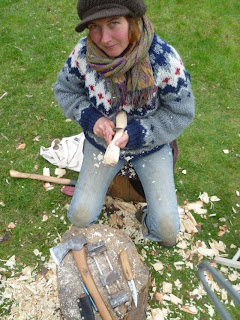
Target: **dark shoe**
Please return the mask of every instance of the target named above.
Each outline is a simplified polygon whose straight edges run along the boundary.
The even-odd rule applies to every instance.
[[[140,207],[142,208],[138,209],[135,215],[136,219],[141,223],[142,223],[142,220],[143,216],[145,213],[147,209],[147,206],[143,206],[145,207]]]
[[[176,240],[173,241],[175,242],[165,242],[167,241],[163,242],[158,242],[159,244],[160,245],[165,248],[168,248],[169,249],[175,246],[176,244]]]

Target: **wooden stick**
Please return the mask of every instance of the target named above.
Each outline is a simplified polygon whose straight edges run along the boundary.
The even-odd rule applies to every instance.
[[[96,285],[92,277],[91,273],[87,264],[86,256],[85,252],[85,248],[84,247],[79,251],[72,251],[73,256],[75,260],[80,273],[83,281],[93,299],[100,314],[102,319],[105,320],[112,320],[112,317],[104,302]]]
[[[16,178],[25,178],[37,180],[54,183],[65,185],[70,185],[74,186],[76,185],[76,181],[70,179],[60,178],[50,176],[46,176],[37,174],[26,173],[20,172],[14,170],[10,170],[10,176]]]
[[[122,129],[118,129],[113,139],[108,146],[104,156],[104,164],[107,165],[113,166],[114,165],[118,162],[120,154],[120,149],[119,147],[115,145],[116,140],[118,140],[123,135],[125,127],[127,126],[127,116],[125,111],[121,111],[117,114],[116,119],[116,128],[120,128]]]

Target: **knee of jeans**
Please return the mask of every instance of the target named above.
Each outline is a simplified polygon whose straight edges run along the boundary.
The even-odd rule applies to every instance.
[[[166,246],[172,246],[176,242],[176,238],[179,232],[180,228],[180,222],[178,218],[176,216],[176,219],[171,219],[169,215],[168,214],[168,219],[164,219],[164,221],[158,221],[158,229],[159,235],[164,245],[165,242]]]
[[[93,215],[91,211],[88,207],[87,209],[85,205],[84,207],[72,208],[70,206],[68,213],[68,218],[73,225],[80,228],[88,227],[90,225],[95,222],[94,219]]]

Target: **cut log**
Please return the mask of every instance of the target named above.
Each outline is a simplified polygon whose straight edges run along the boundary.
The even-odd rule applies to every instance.
[[[112,294],[119,292],[120,289],[124,290],[129,295],[129,305],[121,304],[117,309],[120,311],[123,319],[130,320],[146,320],[146,313],[148,297],[148,291],[150,279],[149,272],[147,266],[140,260],[139,255],[133,242],[123,231],[112,228],[108,226],[95,224],[87,228],[72,228],[71,232],[74,232],[74,234],[83,233],[87,239],[88,244],[94,244],[102,240],[105,244],[107,248],[106,252],[114,269],[116,270],[120,278],[118,285],[114,283],[110,284],[109,288]],[[64,320],[77,320],[81,319],[77,303],[77,299],[84,294],[80,279],[80,275],[75,265],[75,262],[71,253],[68,253],[58,268],[57,273],[59,299],[61,308],[61,312]],[[119,260],[119,254],[124,248],[128,255],[138,295],[138,308],[135,307],[128,284],[124,276]],[[108,298],[109,295],[106,288],[102,284],[99,272],[95,263],[94,259],[87,254],[87,260],[89,268],[100,293],[110,312],[113,320],[120,320],[116,313],[112,308]],[[108,273],[110,269],[108,262],[103,253],[95,255],[104,274]],[[63,241],[70,237],[70,233],[68,230],[63,237]],[[94,311],[95,316],[95,320],[101,320],[100,314]],[[130,303],[131,308],[128,308]]]

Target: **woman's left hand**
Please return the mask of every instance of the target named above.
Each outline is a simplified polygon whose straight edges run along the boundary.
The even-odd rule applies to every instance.
[[[129,136],[127,132],[128,131],[124,131],[123,135],[117,140],[116,139],[115,145],[122,149],[125,148],[125,147],[127,144],[129,140]]]

